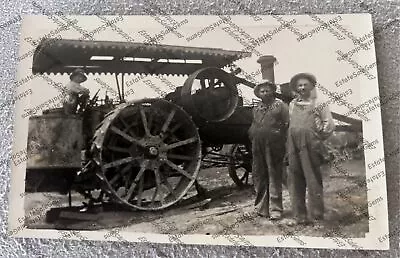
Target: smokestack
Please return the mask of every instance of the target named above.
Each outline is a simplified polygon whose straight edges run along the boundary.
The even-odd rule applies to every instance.
[[[274,56],[270,55],[264,55],[266,56],[262,56],[256,61],[261,64],[261,68],[262,78],[269,81],[273,83],[275,83],[274,72],[274,64],[276,60],[276,59]]]

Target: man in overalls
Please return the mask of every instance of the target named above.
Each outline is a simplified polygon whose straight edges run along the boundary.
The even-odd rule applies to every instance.
[[[65,114],[76,114],[78,104],[81,104],[85,102],[89,99],[89,96],[90,90],[80,85],[80,84],[84,82],[88,79],[87,78],[84,73],[84,70],[78,68],[78,69],[74,70],[70,76],[70,81],[66,86],[67,90],[65,98],[63,104],[63,106]]]
[[[316,84],[316,79],[313,75],[305,73],[300,73],[291,78],[290,85],[296,91],[298,95],[289,105],[290,123],[288,133],[288,145],[287,149],[289,165],[289,172],[288,176],[292,210],[294,219],[289,222],[288,225],[304,224],[308,224],[307,215],[307,211],[305,199],[306,187],[308,191],[308,200],[310,217],[312,221],[322,220],[324,216],[323,185],[320,167],[322,160],[322,141],[331,135],[335,127],[327,103],[319,103],[316,98],[315,86]]]
[[[269,218],[273,220],[280,219],[283,211],[282,202],[282,166],[285,149],[286,135],[289,119],[288,106],[282,101],[275,98],[276,85],[270,82],[266,82],[256,86],[254,90],[255,95],[262,100],[253,110],[253,120],[249,132],[250,139],[252,140],[252,152],[253,156],[252,173],[254,185],[256,192],[255,206],[258,214],[263,217]],[[271,200],[271,213],[269,203]]]

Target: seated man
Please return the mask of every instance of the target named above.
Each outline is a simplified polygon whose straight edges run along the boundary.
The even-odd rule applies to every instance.
[[[70,76],[70,82],[66,85],[67,91],[66,96],[63,103],[63,106],[65,114],[76,114],[77,110],[78,104],[83,103],[88,100],[90,90],[80,85],[80,83],[84,82],[88,79],[85,75],[83,70],[78,68],[78,69],[74,70]]]

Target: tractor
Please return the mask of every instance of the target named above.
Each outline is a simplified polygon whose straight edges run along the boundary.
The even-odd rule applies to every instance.
[[[237,185],[247,184],[251,168],[251,148],[247,133],[252,121],[252,105],[245,105],[238,89],[239,84],[254,88],[256,84],[238,76],[242,70],[233,62],[251,56],[251,52],[225,50],[215,48],[193,47],[105,41],[90,41],[59,39],[43,39],[36,49],[33,57],[32,74],[70,74],[77,68],[83,69],[86,74],[115,74],[118,99],[112,99],[107,95],[100,100],[98,92],[90,99],[79,104],[79,110],[74,114],[66,114],[62,108],[44,109],[41,115],[31,116],[29,122],[27,150],[26,191],[71,193],[72,189],[80,193],[92,203],[108,201],[130,209],[150,211],[161,210],[171,206],[182,200],[193,185],[200,189],[197,179],[202,162],[209,162],[207,155],[211,153],[217,154],[222,147],[228,145],[233,146],[224,159],[210,162],[227,164],[230,175]],[[139,74],[149,76],[170,75],[187,76],[185,82],[163,97],[125,101],[124,74]],[[263,78],[274,82],[274,56],[259,57]],[[276,95],[288,103],[294,97],[281,86],[281,92]],[[360,130],[361,122],[349,118],[352,129]]]

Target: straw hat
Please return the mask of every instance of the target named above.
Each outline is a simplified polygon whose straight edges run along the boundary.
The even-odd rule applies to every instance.
[[[296,85],[298,80],[301,79],[306,79],[310,81],[313,87],[314,88],[315,88],[316,82],[316,78],[313,74],[307,73],[299,73],[295,75],[291,78],[291,79],[289,84],[291,89],[296,92],[297,92]]]
[[[85,74],[84,70],[79,68],[76,69],[71,73],[70,78],[72,81],[73,77],[77,76],[81,76],[83,78],[83,82],[87,80],[87,76]]]

